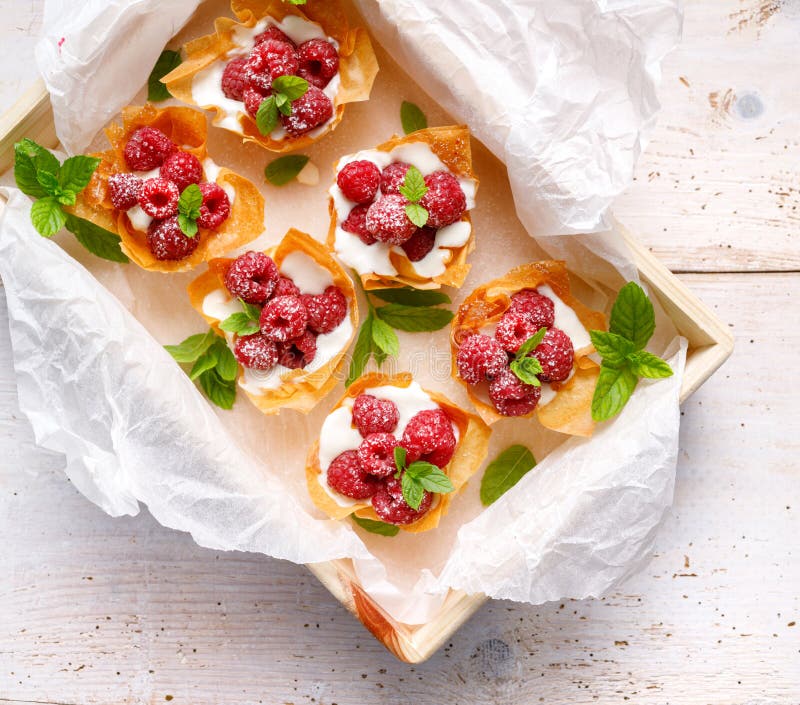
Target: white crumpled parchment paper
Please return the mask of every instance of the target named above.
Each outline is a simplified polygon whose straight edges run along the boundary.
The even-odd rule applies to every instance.
[[[496,425],[489,458],[514,441],[530,445],[542,462],[488,510],[480,506],[477,481],[472,481],[435,533],[386,539],[354,531],[349,523],[323,520],[308,499],[302,474],[305,451],[338,392],[305,420],[293,413],[265,419],[242,399],[232,413],[213,410],[160,345],[199,330],[182,292],[188,278],[159,275],[96,260],[62,237],[58,244],[39,238],[28,221],[30,200],[11,187],[0,224],[0,270],[8,300],[11,338],[21,406],[42,446],[65,453],[67,474],[86,496],[112,515],[135,514],[143,501],[161,524],[190,532],[200,545],[257,552],[304,563],[351,556],[365,588],[395,619],[413,624],[429,620],[452,588],[528,602],[603,594],[631,573],[649,555],[657,528],[672,496],[679,426],[678,397],[686,348],[660,307],[652,351],[669,356],[676,375],[658,383],[642,382],[621,416],[600,428],[591,440],[567,439],[524,419]],[[510,2],[499,12],[497,4],[471,0],[430,5],[398,0],[357,0],[379,39],[432,96],[471,128],[507,165],[520,219],[537,241],[527,240],[511,215],[495,212],[504,187],[483,181],[475,218],[479,243],[466,291],[517,262],[549,255],[566,259],[589,305],[606,306],[606,297],[636,270],[618,232],[540,237],[604,229],[611,198],[626,186],[657,107],[653,94],[659,59],[677,37],[679,16],[673,2]],[[62,2],[47,2],[46,31],[36,54],[50,91],[60,138],[69,152],[83,151],[95,133],[138,92],[161,48],[192,15],[198,2],[162,3],[89,0],[76,14]],[[420,368],[414,338],[403,336],[399,369],[413,369],[420,383],[461,399],[457,386],[437,373],[441,360]],[[433,337],[433,355],[446,349],[446,331]],[[480,259],[481,244],[496,248],[497,257]],[[344,125],[319,148],[335,145]]]

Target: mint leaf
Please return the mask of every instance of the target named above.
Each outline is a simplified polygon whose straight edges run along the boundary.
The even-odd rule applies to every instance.
[[[238,363],[233,353],[224,339],[218,338],[215,344],[217,349],[218,359],[216,367],[217,372],[223,381],[234,382],[237,376],[239,370]]]
[[[523,383],[537,387],[542,386],[538,376],[543,371],[539,360],[533,357],[526,357],[513,360],[510,364],[510,369]]]
[[[610,367],[604,364],[600,368],[600,373],[594,393],[591,409],[593,421],[604,421],[611,418],[620,412],[627,402],[638,383],[637,375],[626,365],[621,367]]]
[[[240,336],[244,336],[251,335],[258,332],[260,328],[258,321],[253,321],[246,313],[240,312],[231,314],[218,325],[222,330],[234,333]]]
[[[61,166],[58,176],[58,181],[61,189],[74,195],[84,190],[89,183],[93,174],[101,162],[100,158],[78,155],[66,159]]]
[[[389,356],[396,356],[399,352],[399,342],[397,335],[388,324],[379,319],[372,320],[372,339],[375,345]]]
[[[218,354],[216,346],[212,344],[209,349],[198,358],[191,370],[189,376],[191,380],[195,380],[203,373],[216,367],[218,360]]]
[[[286,2],[291,5],[298,6],[305,5],[307,1],[308,0],[284,0],[284,2]]]
[[[626,338],[614,333],[602,331],[592,330],[590,334],[593,346],[603,359],[604,363],[610,366],[617,366],[623,364],[630,353],[634,352],[635,344]]]
[[[407,216],[412,223],[418,227],[424,227],[428,221],[429,213],[424,207],[416,203],[410,203],[405,206],[405,211]]]
[[[446,309],[416,306],[410,306],[399,304],[389,304],[375,309],[376,315],[392,327],[396,329],[411,332],[419,332],[436,331],[448,325],[451,321],[454,314]]]
[[[406,135],[419,130],[427,128],[428,125],[426,117],[420,108],[415,104],[408,101],[402,101],[400,111],[401,122],[403,130]]]
[[[480,492],[480,498],[483,506],[489,506],[511,488],[518,483],[520,479],[536,465],[536,460],[529,449],[521,445],[513,445],[505,450],[487,466],[481,481]]]
[[[171,96],[165,84],[160,80],[183,62],[179,52],[170,50],[163,50],[155,64],[148,78],[148,100],[151,102],[160,102],[169,99]]]
[[[415,203],[421,199],[427,192],[427,186],[425,185],[424,178],[418,168],[414,166],[410,166],[405,175],[403,182],[399,187],[400,194],[407,198],[411,203]]]
[[[401,488],[404,500],[414,510],[418,509],[424,497],[424,490],[421,484],[414,479],[407,471],[402,475],[401,484]]]
[[[403,471],[406,467],[407,451],[404,447],[400,446],[396,446],[394,450],[394,457],[395,465],[398,471],[398,473]]]
[[[248,315],[249,318],[257,322],[260,320],[261,310],[259,306],[247,303],[247,302],[240,298],[239,297],[239,302],[242,307],[243,312]]]
[[[631,353],[628,358],[632,371],[640,377],[655,379],[666,378],[673,375],[673,371],[667,362],[655,355],[644,350],[640,350]]]
[[[178,225],[184,235],[189,238],[193,238],[199,230],[196,220],[189,217],[182,213],[178,213]]]
[[[256,125],[259,131],[262,135],[269,136],[278,124],[278,110],[274,95],[262,100],[256,115]]]
[[[53,173],[47,171],[39,170],[36,173],[36,178],[40,185],[45,191],[47,195],[55,197],[59,195],[60,191],[58,177]]]
[[[362,324],[354,346],[350,365],[347,377],[345,381],[345,387],[349,387],[353,382],[362,375],[372,353],[372,326],[373,318],[370,313]]]
[[[293,180],[299,174],[309,161],[309,157],[305,155],[287,155],[276,159],[270,162],[265,169],[265,177],[267,181],[276,186],[282,186]]]
[[[199,217],[201,208],[203,201],[203,196],[202,192],[197,184],[191,184],[183,190],[180,196],[178,204],[178,209],[179,213],[183,214],[188,218],[195,219]]]
[[[358,517],[352,513],[351,518],[354,523],[363,529],[374,534],[390,537],[396,536],[399,532],[399,527],[395,525],[382,522]]]
[[[278,77],[272,81],[272,88],[274,92],[284,94],[289,101],[294,101],[301,97],[307,92],[309,84],[305,79],[295,75],[286,75]]]
[[[82,246],[94,255],[107,260],[120,263],[127,263],[130,259],[121,251],[121,240],[117,234],[107,230],[86,219],[67,213],[66,218],[66,228],[73,233]]]
[[[30,214],[31,222],[39,233],[45,237],[51,237],[60,230],[66,224],[66,216],[57,200],[51,196],[47,196],[36,201],[32,204]]]
[[[421,461],[416,461],[407,468],[406,473],[411,475],[426,491],[437,493],[449,493],[454,491],[454,487],[448,476],[437,466],[427,462]]]
[[[217,337],[211,329],[207,332],[190,336],[177,345],[165,345],[164,347],[178,363],[184,363],[195,362],[199,357],[205,353]]]
[[[609,330],[613,333],[623,336],[632,342],[637,350],[643,349],[652,336],[655,328],[655,317],[653,305],[641,287],[634,282],[628,282],[619,292],[611,313]]]
[[[37,155],[43,152],[49,152],[30,139],[26,138],[15,144],[14,173],[15,181],[18,188],[27,195],[34,198],[42,198],[49,195],[37,178]],[[55,159],[55,169],[51,169],[51,173],[57,172],[59,168],[58,161]]]
[[[401,304],[408,306],[432,306],[445,303],[452,303],[449,296],[439,291],[415,289],[408,287],[401,288],[396,288],[372,290],[369,293],[386,302]]]
[[[236,397],[236,391],[235,382],[222,379],[216,370],[209,370],[200,375],[199,379],[200,385],[209,400],[220,408],[228,410],[232,408]]]
[[[521,345],[516,354],[516,359],[518,360],[524,358],[537,347],[543,340],[546,334],[547,330],[546,328],[542,327],[535,334],[531,336]]]

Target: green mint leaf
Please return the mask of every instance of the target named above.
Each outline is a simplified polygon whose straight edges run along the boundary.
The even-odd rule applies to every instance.
[[[424,497],[424,490],[421,484],[407,472],[402,475],[401,484],[401,488],[403,497],[408,505],[414,510],[418,509]]]
[[[289,2],[287,3],[291,5],[298,6],[305,5],[307,1],[308,0],[284,0],[284,2]]]
[[[275,93],[275,100],[277,109],[285,116],[290,116],[292,113],[292,107],[291,102],[287,96],[283,93]]]
[[[169,352],[176,361],[180,363],[187,363],[194,362],[208,350],[217,337],[211,329],[205,333],[191,335],[178,345],[164,345],[165,349]]]
[[[626,338],[611,332],[592,330],[590,334],[593,346],[603,359],[603,363],[612,366],[619,366],[625,362],[629,354],[633,352],[635,348],[635,344]]]
[[[165,84],[161,82],[162,78],[179,66],[182,62],[181,56],[179,52],[170,50],[164,50],[160,55],[149,76],[148,81],[148,100],[151,102],[160,102],[169,99],[171,96]]]
[[[408,218],[418,227],[424,227],[428,221],[429,213],[424,207],[416,203],[410,203],[405,206],[405,211]]]
[[[31,139],[26,138],[15,144],[14,173],[15,181],[18,188],[27,195],[34,198],[42,198],[49,195],[37,178],[37,173],[40,167],[40,162],[43,163],[48,157],[37,158],[42,154],[51,154]],[[59,166],[57,159],[53,158],[55,165],[50,164],[50,169],[42,169],[53,174],[57,173]]]
[[[395,332],[387,323],[379,319],[372,320],[372,340],[377,347],[389,356],[396,356],[400,350],[399,341]]]
[[[516,354],[516,359],[518,360],[524,358],[537,347],[543,340],[548,330],[542,326],[535,334],[531,336],[521,345]]]
[[[607,366],[603,364],[600,369],[600,373],[593,396],[591,409],[593,421],[604,421],[611,418],[620,412],[627,402],[634,390],[638,382],[637,376],[627,365],[617,368]]]
[[[218,352],[216,346],[212,345],[208,350],[199,357],[190,371],[189,376],[191,380],[196,380],[202,373],[215,368],[218,362]]]
[[[274,95],[270,96],[261,102],[256,115],[256,124],[259,131],[262,135],[269,136],[278,124],[278,111]]]
[[[181,231],[187,238],[193,238],[199,230],[196,220],[189,217],[182,213],[178,213],[178,224]]]
[[[261,312],[261,308],[259,306],[247,303],[247,302],[240,298],[239,297],[239,301],[243,311],[250,319],[256,322],[260,321]]]
[[[640,377],[655,379],[666,378],[673,375],[673,371],[667,362],[655,355],[644,350],[640,350],[631,353],[628,358],[632,371]]]
[[[406,467],[407,451],[404,447],[400,446],[396,446],[394,450],[394,458],[396,469],[397,467],[398,472],[402,472]]]
[[[619,292],[611,313],[609,331],[632,341],[637,350],[644,349],[653,334],[655,327],[655,317],[653,305],[641,287],[634,282],[628,282]]]
[[[84,190],[101,161],[101,159],[88,156],[78,155],[66,159],[61,166],[58,176],[58,181],[61,189],[73,195],[77,194]]]
[[[200,214],[200,209],[203,202],[203,196],[202,192],[197,184],[191,184],[182,191],[178,203],[178,209],[179,213],[184,215],[189,218],[194,219],[198,218]]]
[[[307,92],[309,84],[305,79],[295,75],[286,75],[278,77],[272,81],[272,88],[275,93],[283,93],[289,101],[294,101],[301,97]]]
[[[265,169],[265,177],[268,182],[276,186],[282,186],[292,181],[299,174],[309,161],[309,157],[305,155],[287,155],[276,159],[270,162]]]
[[[121,249],[121,240],[117,234],[107,230],[86,219],[67,213],[66,218],[66,228],[74,234],[76,238],[83,247],[96,256],[113,262],[124,263],[130,262],[128,258]]]
[[[418,168],[414,166],[410,166],[405,175],[403,182],[398,189],[401,195],[405,197],[412,203],[418,202],[427,192],[427,186],[425,185],[424,178]]]
[[[408,101],[401,102],[400,114],[402,127],[405,134],[407,135],[413,132],[427,128],[428,125],[426,117],[420,108],[415,104]]]
[[[208,399],[220,408],[228,410],[232,408],[236,397],[236,389],[235,382],[229,381],[222,379],[216,370],[209,370],[200,375],[199,379],[200,385]]]
[[[521,445],[513,445],[505,450],[487,466],[481,481],[480,492],[480,498],[483,506],[489,506],[511,488],[518,483],[520,479],[536,465],[536,460],[529,449]]]
[[[452,319],[454,314],[447,309],[418,306],[409,306],[401,304],[388,304],[375,309],[375,314],[393,328],[408,332],[419,332],[436,331],[448,325]]]
[[[216,371],[222,379],[227,382],[232,382],[236,379],[239,369],[238,364],[234,355],[224,339],[218,338],[215,344],[217,350],[218,360],[216,366]]]
[[[47,196],[36,201],[32,204],[30,214],[31,221],[39,234],[45,237],[51,237],[60,230],[66,224],[66,216],[57,200],[51,196]]]
[[[36,174],[37,181],[49,196],[59,196],[60,192],[58,177],[54,174],[47,171],[38,170]]]
[[[76,195],[73,193],[68,191],[64,191],[59,188],[57,191],[56,199],[61,205],[70,206],[74,205],[76,202]]]
[[[372,341],[372,326],[373,318],[371,314],[366,317],[362,324],[354,346],[350,365],[347,377],[345,381],[345,387],[349,387],[353,382],[362,375],[372,353],[373,346]]]
[[[378,521],[358,517],[352,513],[351,518],[354,523],[363,529],[374,534],[390,537],[396,536],[400,530],[398,526]]]
[[[532,357],[527,357],[523,358],[517,358],[510,363],[510,369],[523,383],[538,387],[542,385],[537,375],[541,373],[542,369],[541,365],[537,359]]]
[[[238,312],[230,315],[219,324],[220,328],[225,331],[234,333],[240,336],[244,336],[251,335],[258,332],[260,328],[258,321],[253,321],[246,313]]]
[[[406,471],[406,475],[410,474],[419,485],[424,489],[430,492],[445,494],[454,491],[454,487],[448,476],[437,466],[427,462],[421,461],[416,461],[410,465]]]
[[[371,290],[369,293],[386,302],[401,304],[408,306],[434,306],[440,304],[451,303],[451,299],[448,295],[438,291],[414,289],[409,287]]]

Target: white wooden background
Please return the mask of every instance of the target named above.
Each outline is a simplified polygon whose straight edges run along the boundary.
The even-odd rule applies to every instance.
[[[18,411],[2,295],[0,309],[0,703],[313,703],[322,705],[589,702],[756,704],[800,703],[800,429],[798,368],[800,279],[800,60],[800,2],[796,0],[687,0],[684,43],[666,59],[661,96],[664,108],[658,128],[633,184],[616,208],[617,215],[732,327],[738,345],[730,362],[685,405],[674,509],[666,519],[653,560],[618,593],[603,600],[529,606],[499,601],[488,603],[433,659],[415,667],[396,662],[303,568],[255,555],[213,552],[196,547],[188,537],[160,527],[149,515],[112,520],[78,494],[63,475],[61,457],[35,448],[29,427]],[[32,45],[40,22],[41,0],[0,0],[0,109],[6,109],[33,78]]]

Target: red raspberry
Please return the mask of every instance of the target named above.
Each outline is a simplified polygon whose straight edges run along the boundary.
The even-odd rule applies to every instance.
[[[261,311],[260,324],[262,333],[272,340],[279,342],[292,341],[305,333],[308,320],[308,313],[299,296],[282,296],[269,300]]]
[[[227,98],[239,101],[243,100],[244,92],[247,86],[245,66],[247,62],[247,57],[239,57],[232,60],[226,65],[221,78],[221,86],[223,93]]]
[[[198,184],[203,195],[203,199],[197,223],[200,227],[210,229],[218,229],[222,224],[230,215],[230,201],[228,195],[218,184],[211,182],[202,182]]]
[[[440,467],[445,467],[452,457],[455,449],[456,441],[451,420],[442,409],[420,411],[408,423],[403,434],[401,445],[407,449],[407,458],[409,462],[424,460]]]
[[[401,245],[402,248],[411,262],[417,262],[423,259],[434,247],[436,235],[436,229],[426,226],[417,230],[411,237],[411,238]]]
[[[327,41],[316,38],[302,43],[297,50],[299,61],[299,69],[296,74],[305,79],[311,84],[321,89],[325,88],[339,70],[339,57],[336,48]]]
[[[135,206],[138,202],[138,198],[142,188],[143,181],[140,177],[132,173],[124,172],[111,175],[108,180],[109,194],[112,205],[119,210],[127,210]]]
[[[447,171],[437,171],[425,177],[425,185],[429,188],[419,202],[429,213],[428,224],[437,228],[446,226],[458,220],[466,209],[466,197],[457,179]]]
[[[366,499],[373,496],[381,487],[380,481],[369,476],[361,467],[358,460],[358,453],[354,450],[347,450],[336,457],[331,463],[327,470],[327,482],[330,487],[341,494],[354,499]]]
[[[510,369],[503,369],[489,384],[489,396],[495,407],[500,414],[511,417],[526,415],[535,409],[541,396],[541,388],[523,383]]]
[[[278,351],[276,343],[270,340],[260,333],[238,337],[234,346],[234,354],[236,358],[244,367],[265,371],[271,369],[278,362]]]
[[[176,150],[176,145],[160,130],[150,127],[140,127],[132,133],[124,148],[124,158],[128,168],[134,171],[149,171],[161,165],[169,154]]]
[[[379,477],[387,477],[394,474],[397,470],[394,459],[394,449],[400,445],[391,433],[374,433],[367,436],[362,442],[358,450],[358,456],[361,467],[369,474]]]
[[[375,164],[367,160],[358,160],[347,163],[339,172],[337,176],[337,184],[346,198],[360,204],[370,203],[376,195],[381,179],[381,172]]]
[[[369,208],[369,204],[360,204],[353,207],[345,220],[342,222],[341,227],[346,231],[357,235],[365,245],[371,245],[377,241],[366,228],[366,215]]]
[[[203,172],[203,167],[199,159],[193,154],[186,152],[178,151],[168,157],[160,169],[160,176],[173,182],[181,193],[189,184],[197,184],[202,180]]]
[[[535,324],[519,309],[512,306],[503,315],[498,323],[495,333],[495,337],[505,350],[512,353],[516,353],[524,342],[538,331],[540,327]]]
[[[462,342],[458,350],[456,360],[459,376],[466,382],[472,385],[477,384],[485,379],[491,379],[508,366],[508,358],[498,341],[484,334],[474,334]]]
[[[554,322],[554,302],[549,298],[540,294],[536,289],[531,290],[523,290],[514,294],[511,298],[510,308],[520,312],[535,326],[536,330],[542,327],[549,328],[553,326]]]
[[[312,362],[316,354],[317,348],[317,335],[307,329],[301,336],[293,340],[278,344],[279,356],[279,363],[285,367],[292,369],[303,368]]]
[[[348,309],[346,298],[337,286],[328,286],[322,295],[302,295],[302,300],[308,312],[308,328],[315,333],[320,334],[330,333],[340,325],[347,315]]]
[[[289,134],[298,136],[306,133],[329,120],[333,114],[333,105],[329,97],[315,86],[309,85],[308,89],[304,95],[291,103],[292,113],[288,116],[281,114],[281,122]]]
[[[268,39],[254,46],[245,64],[244,69],[245,78],[248,86],[267,92],[271,89],[272,80],[280,76],[297,74],[299,63],[295,49],[292,45],[285,42],[272,39]]]
[[[265,93],[259,89],[251,88],[249,87],[244,90],[243,99],[245,110],[254,120],[260,106],[266,97]]]
[[[292,280],[284,276],[280,276],[275,285],[273,294],[275,297],[288,295],[299,296],[301,291],[299,289]]]
[[[538,377],[545,382],[560,382],[566,380],[572,371],[574,359],[574,350],[572,342],[568,335],[558,328],[553,327],[548,330],[541,344],[534,349],[532,356],[538,359],[543,370]]]
[[[262,305],[268,300],[276,286],[279,276],[277,267],[272,259],[263,253],[254,251],[249,251],[239,256],[228,268],[224,278],[226,287],[233,296],[251,304]]]
[[[399,412],[395,403],[390,400],[380,399],[368,394],[360,394],[354,401],[352,411],[352,421],[363,437],[377,433],[390,433],[394,431],[399,421]]]
[[[379,518],[385,522],[398,525],[407,525],[421,518],[430,509],[432,502],[432,495],[424,490],[423,498],[417,510],[412,509],[403,498],[401,486],[401,482],[393,477],[389,477],[384,484],[372,497],[372,506]]]
[[[264,31],[256,36],[254,39],[256,45],[268,40],[274,40],[283,42],[289,44],[293,47],[296,46],[293,40],[292,40],[282,31],[277,26],[271,25]]]
[[[403,184],[406,173],[411,166],[404,162],[393,162],[383,169],[381,176],[381,182],[380,187],[381,191],[384,195],[399,194],[399,187]]]
[[[405,207],[409,202],[401,195],[388,195],[381,198],[370,205],[366,215],[366,226],[368,230],[377,240],[394,245],[401,245],[409,239],[417,229],[416,225],[409,219],[405,211]]]
[[[164,178],[156,177],[144,181],[137,201],[144,212],[154,218],[163,219],[177,214],[180,192],[174,183]]]
[[[177,216],[172,216],[163,220],[153,220],[150,224],[147,231],[147,240],[149,249],[158,260],[181,260],[192,254],[199,244],[200,236],[188,237],[182,232],[178,223]]]

